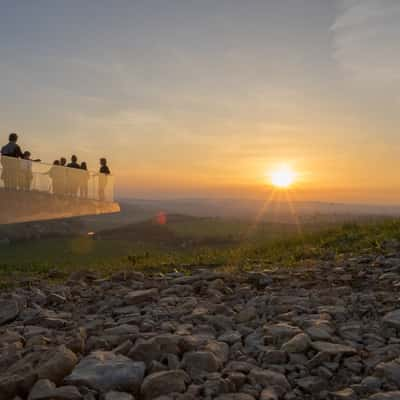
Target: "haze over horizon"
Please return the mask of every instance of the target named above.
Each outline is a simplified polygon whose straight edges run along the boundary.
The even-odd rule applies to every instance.
[[[21,147],[31,150],[34,156],[50,162],[61,156],[77,155],[95,170],[99,156],[106,156],[117,179],[117,196],[123,197],[192,197],[267,196],[271,189],[266,174],[282,163],[291,166],[298,174],[292,193],[294,199],[340,202],[395,203],[400,201],[400,178],[396,167],[400,148],[400,24],[400,2],[396,0],[319,0],[243,1],[235,0],[107,1],[6,1],[1,1],[0,28],[0,109],[2,142],[6,141],[9,132],[19,132]]]

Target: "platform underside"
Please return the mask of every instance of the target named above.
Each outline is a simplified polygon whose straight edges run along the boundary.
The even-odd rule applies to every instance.
[[[119,212],[120,210],[119,204],[115,202],[107,202],[63,196],[56,196],[56,195],[33,191],[29,192],[17,191],[7,191],[0,188],[0,224],[6,224],[53,219],[62,218],[67,218],[88,215],[108,214]]]

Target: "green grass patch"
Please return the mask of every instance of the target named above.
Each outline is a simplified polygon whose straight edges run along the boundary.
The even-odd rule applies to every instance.
[[[175,229],[181,233],[183,238],[190,237],[189,230],[195,231],[196,237],[204,237],[211,229],[218,234],[218,238],[223,238],[239,232],[240,238],[238,242],[224,246],[218,245],[196,246],[187,248],[183,246],[168,247],[161,245],[138,243],[122,240],[95,240],[89,237],[49,239],[17,243],[0,248],[0,285],[7,286],[17,283],[22,279],[43,279],[52,278],[54,271],[58,271],[57,280],[76,270],[94,270],[103,275],[108,275],[118,271],[131,269],[154,273],[176,270],[188,271],[195,266],[205,266],[224,267],[234,270],[264,269],[273,266],[291,267],[306,262],[324,259],[334,259],[347,255],[372,252],[380,254],[385,252],[384,243],[393,240],[400,241],[400,219],[369,223],[350,223],[317,231],[313,228],[301,233],[288,232],[278,235],[275,231],[269,234],[265,230],[251,235],[245,235],[250,225],[228,225],[218,226],[217,220],[210,226],[211,221],[205,221],[202,227],[181,226]]]

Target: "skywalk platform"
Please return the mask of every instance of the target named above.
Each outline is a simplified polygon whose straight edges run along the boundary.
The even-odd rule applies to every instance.
[[[120,207],[118,203],[114,202],[109,202],[87,199],[59,197],[44,193],[36,192],[18,192],[6,191],[0,188],[0,224],[6,224],[53,219],[62,218],[67,218],[88,215],[93,215],[115,213],[120,211]]]
[[[119,204],[114,201],[114,180],[112,176],[94,172],[10,158],[2,156],[0,166],[0,224],[6,224],[91,215],[115,213],[120,211]]]

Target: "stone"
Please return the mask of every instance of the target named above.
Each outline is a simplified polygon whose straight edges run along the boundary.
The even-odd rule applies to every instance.
[[[296,382],[298,386],[307,392],[314,395],[319,393],[325,389],[327,385],[326,386],[326,381],[320,378],[321,377],[312,376],[308,376],[297,380]]]
[[[399,386],[400,380],[400,358],[398,358],[394,360],[389,362],[385,362],[381,363],[376,366],[376,374],[383,377]]]
[[[47,379],[42,379],[37,381],[35,385],[33,387],[29,395],[28,400],[39,400],[50,399],[56,388],[56,386],[54,383]]]
[[[262,355],[262,359],[263,363],[268,364],[285,364],[287,361],[288,357],[286,352],[281,350],[268,350]]]
[[[142,362],[137,362],[133,361],[127,357],[104,351],[97,351],[82,359],[79,363],[65,380],[66,383],[77,386],[86,386],[103,393],[113,390],[119,390],[133,393],[137,393],[143,380],[145,372],[145,364]]]
[[[135,337],[137,336],[139,332],[139,328],[137,326],[133,325],[125,324],[124,324],[111,328],[105,329],[104,332],[105,335],[128,336],[131,337],[133,336]]]
[[[83,397],[80,393],[77,387],[73,386],[62,386],[57,388],[56,388],[51,398],[53,400],[81,400]]]
[[[134,396],[131,394],[124,392],[115,391],[111,391],[107,393],[106,393],[104,397],[104,400],[135,400]]]
[[[274,342],[279,344],[284,342],[290,339],[296,335],[302,333],[301,329],[295,326],[285,323],[279,323],[272,325],[265,325],[264,328],[266,335],[271,336]]]
[[[128,355],[128,354],[133,347],[133,343],[132,341],[128,339],[122,343],[117,347],[113,349],[113,352],[117,354]]]
[[[380,390],[380,389],[382,385],[382,379],[379,378],[374,376],[368,376],[361,381],[360,385],[363,391],[367,393],[374,393]]]
[[[332,335],[322,326],[313,326],[307,329],[306,328],[306,332],[312,340],[319,341],[328,341],[332,339]]]
[[[386,326],[392,327],[398,329],[400,328],[400,309],[398,309],[385,314],[385,315],[382,320],[383,324],[388,325]]]
[[[43,380],[38,380],[32,389],[29,395],[28,400],[81,400],[83,397],[75,386],[63,386],[56,388],[54,383],[46,379],[41,379]]]
[[[58,304],[62,304],[66,302],[67,301],[66,297],[61,295],[57,293],[50,293],[48,296],[47,301],[48,299],[49,303]]]
[[[368,396],[368,400],[400,400],[400,391],[391,391],[389,392],[383,393],[379,393],[372,395],[369,398]]]
[[[161,334],[163,335],[158,335],[151,339],[150,343],[155,345],[161,353],[168,353],[177,355],[181,353],[181,345],[182,339],[179,335],[169,334]]]
[[[242,337],[241,333],[237,331],[232,331],[230,332],[226,332],[221,335],[218,339],[220,341],[228,343],[230,345],[240,341]]]
[[[264,388],[274,388],[279,395],[285,394],[290,391],[291,387],[286,377],[281,373],[271,370],[266,370],[258,368],[253,368],[250,372],[248,376],[249,380],[252,385],[259,385]]]
[[[358,400],[358,397],[354,390],[351,388],[346,388],[331,393],[331,396],[332,400]]]
[[[133,291],[127,294],[124,299],[126,304],[131,305],[137,305],[145,303],[151,302],[157,299],[158,295],[158,289],[154,288],[150,289],[140,290]]]
[[[37,371],[38,379],[48,379],[56,384],[60,384],[67,375],[71,373],[78,361],[77,357],[72,351],[68,349],[64,345],[60,345],[55,351],[51,352],[47,361],[38,367]]]
[[[311,348],[312,346],[315,350],[333,355],[344,354],[350,355],[355,354],[357,354],[357,350],[351,347],[351,346],[333,343],[320,341],[314,341],[316,342],[311,342]]]
[[[279,400],[279,397],[275,390],[269,388],[263,390],[260,395],[260,400]]]
[[[79,354],[83,354],[85,351],[86,342],[87,336],[86,331],[84,328],[80,328],[66,343],[66,347],[72,351],[73,352]]]
[[[143,361],[148,367],[152,361],[158,361],[162,355],[159,343],[149,340],[138,339],[132,349],[129,351],[128,356],[130,359],[138,361]]]
[[[295,336],[287,342],[283,344],[281,349],[289,353],[302,353],[306,351],[309,347],[310,345],[310,340],[309,336],[303,333],[300,333]]]
[[[255,368],[255,365],[244,361],[230,361],[226,366],[224,370],[224,372],[241,372],[245,374],[248,374],[251,370]]]
[[[6,300],[4,301],[0,301],[0,326],[13,321],[17,318],[20,312],[20,308],[18,302],[14,300]]]
[[[216,400],[254,400],[256,399],[252,396],[248,394],[244,393],[228,393],[220,395],[219,396],[214,399]]]
[[[221,364],[217,358],[212,352],[208,351],[199,351],[195,352],[191,352],[185,353],[182,361],[182,365],[184,369],[191,371],[215,372],[219,370],[221,366]]]
[[[204,348],[205,351],[209,351],[214,354],[217,359],[220,366],[227,362],[229,357],[229,345],[224,342],[219,341],[215,340],[210,340]]]
[[[11,399],[15,396],[20,393],[28,393],[35,383],[37,379],[37,375],[33,369],[31,365],[25,365],[19,369],[18,367],[16,371],[11,367],[7,374],[0,376],[0,400],[7,400]]]
[[[248,307],[239,312],[241,313],[239,313],[236,317],[236,320],[240,323],[245,323],[257,318],[257,311],[255,307]]]
[[[169,371],[166,371],[154,373],[146,377],[143,382],[141,388],[141,394],[144,400],[151,400],[161,396],[166,395],[170,393],[183,393],[186,389],[187,384],[190,382],[190,378],[188,376],[184,371],[180,370],[173,370]]]

